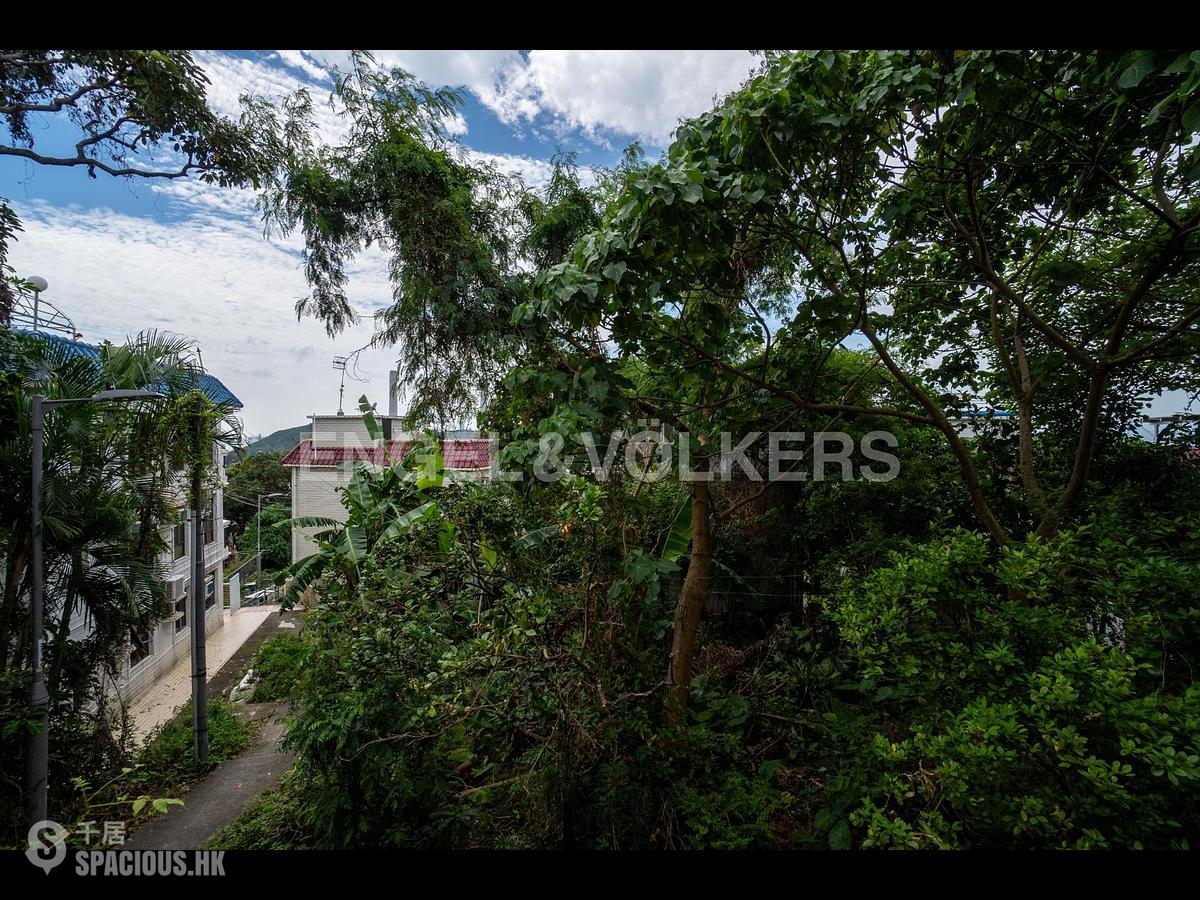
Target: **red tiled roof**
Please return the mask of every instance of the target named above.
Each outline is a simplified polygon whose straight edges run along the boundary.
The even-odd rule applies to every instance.
[[[286,466],[334,466],[343,462],[360,460],[379,465],[388,465],[388,456],[393,464],[402,459],[415,444],[410,441],[389,441],[387,455],[382,446],[360,447],[312,447],[311,439],[306,438],[284,456],[281,462]],[[478,469],[491,467],[490,441],[486,439],[455,439],[442,442],[444,465],[445,469]]]

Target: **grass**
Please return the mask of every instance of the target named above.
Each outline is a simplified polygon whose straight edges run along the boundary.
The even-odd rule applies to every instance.
[[[294,686],[303,672],[305,649],[304,641],[299,636],[286,633],[278,633],[269,638],[258,648],[251,666],[260,680],[251,697],[251,702],[278,702],[290,700]]]
[[[150,736],[138,757],[141,773],[164,784],[184,784],[197,780],[221,762],[234,757],[249,747],[253,740],[255,725],[238,716],[232,702],[218,698],[209,701],[209,752],[207,765],[197,765],[193,755],[192,707],[190,701],[171,719]]]

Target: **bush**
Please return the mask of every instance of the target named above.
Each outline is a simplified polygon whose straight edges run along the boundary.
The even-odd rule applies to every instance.
[[[237,537],[238,557],[243,560],[252,558],[256,552],[260,540],[262,551],[262,568],[264,572],[280,570],[288,566],[291,560],[291,544],[289,532],[274,526],[291,519],[291,507],[285,503],[275,503],[263,508],[260,514],[252,512],[244,529]]]
[[[170,720],[148,737],[144,747],[136,757],[140,767],[135,776],[136,782],[145,789],[161,789],[188,783],[201,777],[218,764],[237,755],[249,747],[253,740],[254,728],[251,723],[237,715],[235,706],[228,701],[218,698],[209,701],[209,751],[207,764],[202,766],[196,763],[193,750],[194,734],[190,701]]]
[[[297,718],[287,741],[301,756],[294,774],[220,837],[222,847],[586,847],[590,848],[897,847],[1184,847],[1195,843],[1200,792],[1200,696],[1191,667],[1200,655],[1200,524],[1194,516],[1133,515],[1103,502],[1090,507],[1091,521],[1048,541],[1016,542],[1001,552],[984,536],[964,530],[894,539],[887,554],[863,549],[843,571],[833,555],[817,561],[827,592],[802,606],[763,605],[704,620],[688,715],[670,724],[662,668],[679,568],[644,550],[668,530],[679,500],[663,485],[624,507],[624,529],[603,526],[611,489],[570,479],[525,495],[503,486],[452,485],[438,495],[436,511],[354,561],[354,579],[327,574],[319,607],[308,614],[303,640],[279,640],[261,653],[293,701]]]
[[[857,713],[870,719],[870,740],[853,755],[860,801],[850,818],[864,846],[1005,847],[1188,847],[1200,827],[1200,689],[1192,684],[1188,661],[1199,651],[1200,566],[1195,555],[1179,557],[1149,543],[1096,538],[1087,527],[1045,543],[1030,542],[994,556],[981,536],[959,531],[900,556],[858,585],[845,585],[832,612],[851,653],[866,703]]]
[[[284,775],[279,787],[266,791],[245,808],[236,820],[219,831],[206,842],[205,846],[214,849],[267,850],[308,848],[310,844],[307,831],[303,826],[304,808],[298,800],[302,790],[303,777],[294,768]]]

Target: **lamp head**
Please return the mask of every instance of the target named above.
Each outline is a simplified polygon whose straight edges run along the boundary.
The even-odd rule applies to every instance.
[[[157,392],[142,390],[117,389],[119,390],[107,390],[96,393],[90,399],[94,401],[126,401],[166,399],[165,395]]]

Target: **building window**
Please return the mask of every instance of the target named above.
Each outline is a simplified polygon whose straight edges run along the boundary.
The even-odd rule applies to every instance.
[[[151,637],[149,628],[141,630],[131,629],[130,638],[131,647],[129,660],[131,669],[135,667],[151,654]]]
[[[215,539],[215,499],[209,503],[204,512],[203,531],[205,546],[214,543]]]
[[[187,627],[188,603],[188,596],[185,594],[175,601],[174,607],[176,616],[175,620],[175,632],[177,633]]]
[[[186,523],[181,521],[175,524],[173,531],[173,559],[179,559],[186,556]]]
[[[205,606],[206,610],[212,608],[216,601],[215,580],[215,573],[210,573],[207,578],[205,584]]]

